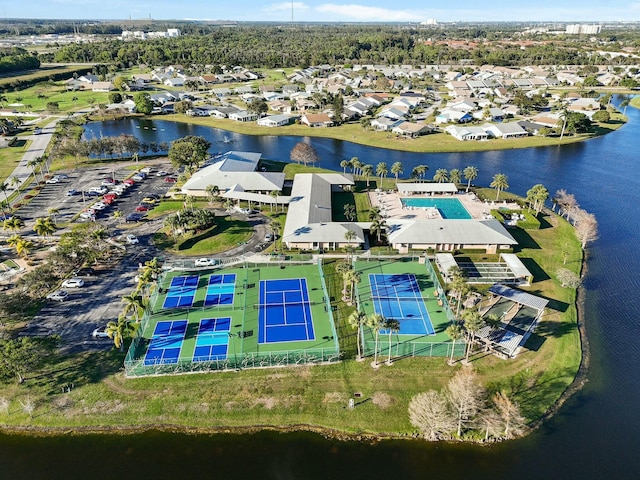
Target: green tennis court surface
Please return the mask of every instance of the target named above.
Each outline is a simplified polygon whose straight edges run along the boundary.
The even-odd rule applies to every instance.
[[[318,265],[265,266],[249,267],[238,266],[206,272],[170,271],[163,274],[147,308],[139,332],[128,353],[125,365],[128,375],[140,375],[253,367],[334,361],[338,359],[338,341],[321,271]]]

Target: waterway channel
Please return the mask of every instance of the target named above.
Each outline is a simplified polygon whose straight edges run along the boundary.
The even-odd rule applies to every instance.
[[[590,341],[592,357],[587,386],[567,403],[556,417],[525,439],[487,447],[456,444],[431,444],[415,441],[387,441],[373,445],[327,440],[308,433],[281,434],[265,432],[252,435],[192,435],[151,432],[128,436],[102,435],[37,438],[0,435],[0,478],[14,479],[125,478],[231,478],[288,479],[387,478],[410,479],[428,478],[521,479],[556,478],[634,478],[638,476],[640,437],[640,258],[638,251],[640,236],[640,112],[629,107],[630,123],[609,135],[578,144],[556,147],[478,153],[418,154],[376,149],[331,139],[308,139],[320,154],[322,167],[340,169],[338,162],[355,156],[366,163],[402,161],[406,175],[418,164],[429,165],[428,177],[438,168],[462,168],[474,164],[481,173],[475,183],[488,184],[496,172],[507,174],[511,192],[523,195],[533,184],[542,183],[553,193],[562,187],[575,195],[580,205],[597,216],[601,237],[589,247],[589,270],[585,282],[585,325]],[[88,135],[135,134],[145,141],[170,141],[186,134],[203,135],[213,143],[212,151],[239,150],[262,152],[264,158],[286,160],[298,137],[250,137],[198,126],[158,121],[127,120],[88,125]]]

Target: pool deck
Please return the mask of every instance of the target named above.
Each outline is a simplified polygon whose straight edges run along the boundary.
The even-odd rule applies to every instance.
[[[404,207],[401,201],[402,198],[427,198],[434,199],[441,198],[458,199],[473,218],[476,220],[492,218],[490,211],[501,207],[518,210],[521,208],[514,202],[484,202],[480,201],[474,193],[451,194],[439,195],[420,195],[402,196],[395,192],[368,192],[372,207],[380,207],[384,217],[388,219],[419,220],[427,220],[432,219],[443,220],[442,216],[436,208],[408,208]]]

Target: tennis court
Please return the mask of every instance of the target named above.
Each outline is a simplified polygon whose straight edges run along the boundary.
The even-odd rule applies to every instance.
[[[259,315],[258,322],[259,328],[258,343],[267,343],[301,341],[306,341],[315,339],[307,282],[305,278],[297,278],[293,279],[260,280],[259,305]]]
[[[179,358],[187,327],[187,320],[178,320],[174,321],[161,321],[156,324],[150,343],[145,356],[144,365],[172,364],[177,363]]]
[[[234,300],[236,276],[235,272],[230,274],[212,274],[209,278],[206,294],[204,302],[204,306],[228,305],[233,305]]]
[[[196,276],[177,276],[172,279],[163,304],[164,309],[170,308],[191,307],[195,297],[198,286],[199,276],[195,275]]]
[[[370,274],[369,279],[372,299],[374,306],[374,311],[388,319],[394,319],[400,322],[399,334],[422,335],[431,335],[435,333],[415,275],[411,274]],[[381,329],[381,334],[390,332]]]
[[[216,360],[225,360],[227,356],[231,323],[231,318],[227,317],[223,318],[210,318],[201,320],[198,329],[193,357],[193,362],[202,362]]]

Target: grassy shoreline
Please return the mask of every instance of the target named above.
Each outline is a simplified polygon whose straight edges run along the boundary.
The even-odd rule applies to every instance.
[[[268,135],[279,136],[286,135],[307,137],[330,138],[378,148],[421,153],[451,153],[516,149],[570,144],[596,138],[616,130],[626,123],[626,117],[619,113],[612,113],[612,122],[605,124],[595,124],[594,133],[560,137],[542,137],[534,136],[517,139],[493,139],[486,141],[460,141],[445,133],[436,133],[412,139],[397,136],[388,132],[377,132],[363,129],[359,123],[350,123],[328,128],[312,128],[302,125],[292,125],[275,128],[257,126],[252,123],[235,122],[227,119],[219,119],[208,117],[190,117],[180,114],[164,115],[160,117],[144,117],[150,119],[157,119],[206,126],[246,135]]]

